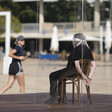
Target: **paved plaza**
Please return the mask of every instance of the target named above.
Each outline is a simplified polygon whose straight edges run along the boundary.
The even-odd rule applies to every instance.
[[[26,92],[27,93],[36,93],[45,92],[49,92],[49,75],[51,72],[65,67],[67,63],[67,61],[57,60],[48,60],[32,59],[28,59],[22,63],[23,65],[25,78]],[[111,76],[112,70],[112,64],[111,62],[107,63],[98,61],[96,61],[96,69],[95,74],[94,74],[92,83],[91,87],[91,91],[92,93],[103,94],[112,94],[112,74]],[[8,75],[3,75],[2,72],[2,68],[3,62],[4,61],[0,60],[0,88],[6,84],[8,79]],[[15,81],[15,83],[13,87],[4,94],[15,94],[19,93],[19,87],[17,81]],[[67,92],[71,92],[71,86],[70,86],[68,87],[67,88]],[[85,93],[85,88],[83,86],[83,82],[82,84],[82,92]]]
[[[27,59],[27,60],[23,62],[24,73],[25,77],[26,93],[32,93],[49,92],[49,74],[53,71],[63,68],[66,66],[67,61],[57,60],[49,60],[31,59]],[[96,69],[95,73],[93,77],[93,81],[91,87],[91,93],[100,94],[112,94],[112,74],[111,76],[112,70],[112,62],[107,63],[98,61],[96,61]],[[3,62],[4,61],[0,60],[0,88],[6,84],[8,79],[8,75],[3,75],[2,72],[2,68]],[[19,93],[19,87],[17,81],[15,81],[15,83],[13,87],[4,94],[15,94]],[[82,93],[85,93],[85,88],[82,82]],[[71,92],[71,86],[67,87],[67,92]]]
[[[75,104],[72,104],[71,97],[71,85],[67,86],[67,90],[68,104],[62,105],[47,105],[45,104],[45,100],[48,99],[49,95],[49,74],[53,71],[63,68],[66,66],[67,61],[57,60],[49,60],[31,59],[30,58],[23,62],[23,65],[25,77],[26,93],[24,94],[18,94],[19,92],[19,87],[17,81],[15,83],[13,87],[5,93],[2,95],[0,95],[0,112],[15,112],[15,110],[18,112],[44,112],[64,112],[62,111],[69,112],[75,112],[73,111],[80,112],[111,112],[112,110],[112,74],[111,76],[112,68],[112,62],[105,63],[105,62],[96,61],[96,66],[97,64],[96,70],[94,75],[93,80],[91,87],[91,95],[93,104],[91,105],[90,105],[86,95],[85,92],[85,87],[83,83],[80,84],[82,84],[81,91],[82,92],[81,97],[81,107],[83,108],[78,108],[78,101],[76,96],[75,99]],[[8,75],[3,75],[2,72],[2,68],[3,62],[4,61],[0,60],[0,88],[6,84],[8,79]]]

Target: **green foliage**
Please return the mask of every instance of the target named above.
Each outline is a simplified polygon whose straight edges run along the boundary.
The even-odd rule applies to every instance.
[[[5,42],[5,38],[0,38],[0,43],[4,43]],[[12,41],[13,40],[12,36],[10,40]]]
[[[0,38],[0,43],[1,43],[5,42],[5,38]]]
[[[109,11],[110,4],[111,0],[110,2],[105,1],[101,3],[100,6],[100,11],[101,17],[101,21],[105,21],[110,18],[110,15],[112,15],[111,10],[111,8]],[[108,10],[106,10],[107,8]]]
[[[4,1],[0,2],[0,5],[6,9],[10,9],[13,15],[19,19],[21,23],[33,23],[34,22],[35,23],[36,22],[37,10],[37,2],[15,2],[7,1],[7,4],[5,1],[3,2]]]
[[[81,6],[82,8],[82,2],[79,0],[80,1],[74,0],[67,1],[65,0],[60,0],[57,2],[44,2],[44,12],[45,22],[70,22],[79,21],[83,18],[81,17],[82,15],[82,11]],[[39,2],[12,2],[8,1],[6,5],[6,2],[1,2],[0,4],[4,7],[11,10],[13,15],[17,17],[18,19],[19,17],[20,22],[25,23],[35,23],[37,20],[37,15],[39,18],[39,13],[38,15],[39,9]]]
[[[1,35],[4,31],[5,29],[5,25],[4,27],[5,23],[5,17],[4,16],[0,16],[0,33]],[[3,11],[3,9],[4,8],[0,7],[0,11]]]
[[[20,15],[21,19],[21,21],[24,21],[24,23],[27,23],[34,19],[36,20],[36,11],[31,9],[30,6],[26,6],[26,9],[21,11]],[[26,20],[26,21],[25,22],[25,20]]]
[[[57,2],[44,2],[44,14],[45,22],[74,22],[81,21],[82,19],[82,14],[83,16],[84,21],[93,21],[94,19],[94,5],[93,7],[85,0],[83,0],[83,13],[82,10],[82,0],[68,0],[70,1],[64,0],[60,0]],[[19,19],[21,23],[36,23],[37,21],[37,15],[39,18],[39,2],[11,2],[11,0],[10,0],[6,2],[4,1],[0,1],[0,5],[6,9],[4,10],[11,10],[12,15]],[[109,17],[109,11],[105,11],[105,8],[109,8],[110,6],[109,2],[105,1],[100,4],[100,8],[101,20],[106,20],[107,17]]]
[[[12,15],[11,16],[11,31],[16,32],[20,32],[21,28],[21,24],[19,20],[19,19]],[[5,20],[5,16],[0,16],[0,34],[3,34],[5,31],[5,23],[6,25]],[[0,6],[0,11],[9,11],[11,10],[7,10],[1,7]]]
[[[14,16],[12,16],[11,21],[11,26],[12,30],[11,28],[12,31],[17,33],[21,31],[21,28],[22,26],[19,20],[19,19]]]
[[[94,13],[94,7],[91,7],[89,3],[86,1],[84,1],[84,5],[82,6],[84,6],[83,13],[83,17],[84,21],[93,21],[94,19],[94,15],[93,17]]]
[[[72,22],[81,21],[82,19],[82,1],[78,1],[70,0],[71,1],[60,0],[59,2],[55,2],[49,3],[45,2],[47,3],[44,3],[44,11],[45,21],[54,22]],[[91,8],[89,7],[86,8],[89,12],[88,8]],[[90,13],[89,14],[92,16]]]

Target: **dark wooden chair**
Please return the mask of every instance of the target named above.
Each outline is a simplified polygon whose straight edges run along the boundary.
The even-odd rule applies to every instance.
[[[74,93],[75,87],[76,85],[78,99],[78,103],[80,106],[80,80],[82,80],[81,76],[77,73],[77,76],[72,77],[68,77],[62,80],[61,91],[61,99],[60,103],[63,103],[63,82],[65,79],[66,83],[67,84],[72,84],[72,103],[74,103]],[[84,74],[88,77],[90,70],[90,60],[88,59],[81,59],[80,61],[80,65],[82,70]],[[87,95],[89,99],[89,103],[92,104],[90,93],[90,86],[86,86],[87,94]]]

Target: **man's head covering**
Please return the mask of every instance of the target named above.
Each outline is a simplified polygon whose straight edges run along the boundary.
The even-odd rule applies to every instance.
[[[17,39],[17,41],[25,40],[23,39],[25,38],[21,35],[19,35]]]
[[[74,34],[74,35],[73,39],[78,38],[76,39],[85,40],[85,36],[81,33],[78,33]]]
[[[85,39],[85,36],[81,33],[75,33],[73,38],[73,42],[76,41],[80,41],[77,45],[77,46],[81,44],[84,45],[86,45],[89,49],[89,47]]]

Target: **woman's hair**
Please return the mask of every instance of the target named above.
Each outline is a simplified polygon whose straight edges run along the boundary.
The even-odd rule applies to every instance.
[[[16,45],[18,45],[18,40],[16,39],[14,43]]]

